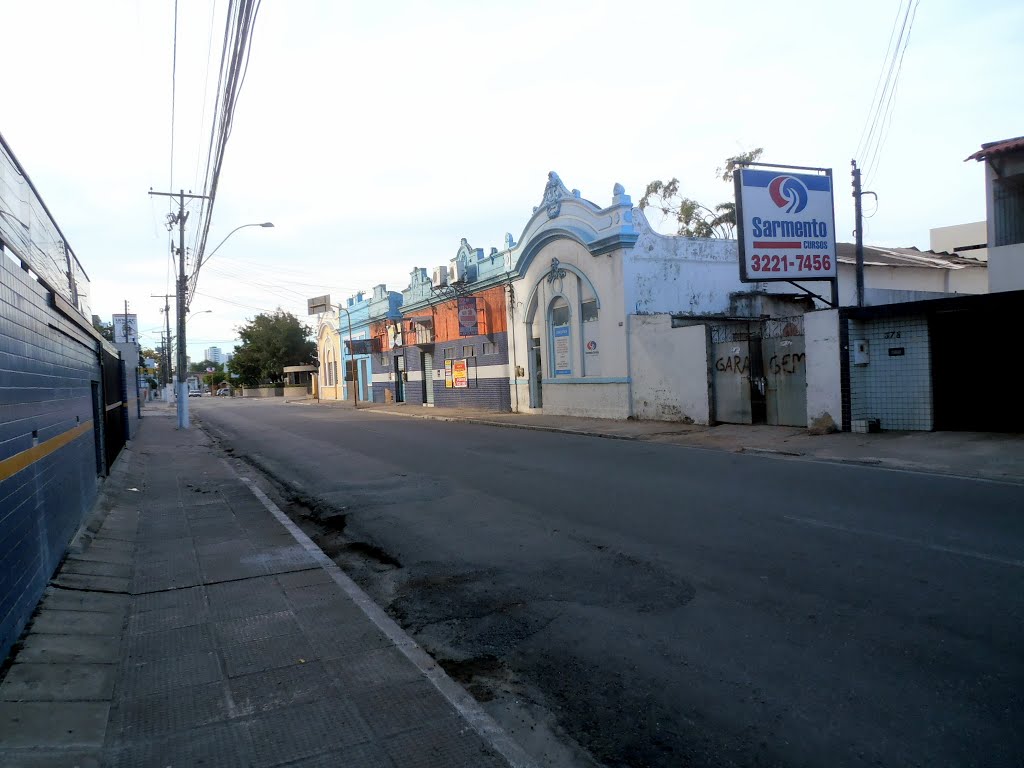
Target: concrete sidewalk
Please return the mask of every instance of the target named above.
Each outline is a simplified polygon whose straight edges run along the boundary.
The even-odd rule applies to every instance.
[[[341,766],[411,768],[526,766],[533,764],[461,688],[285,517],[257,487],[215,456],[201,430],[177,431],[170,408],[147,408],[139,438],[123,452],[105,486],[94,521],[79,536],[50,586],[0,685],[0,766],[160,766]]]
[[[887,432],[871,434],[836,433],[812,436],[805,428],[756,425],[721,425],[713,427],[658,421],[615,420],[519,413],[498,413],[475,409],[427,407],[408,404],[361,403],[358,409],[369,413],[596,436],[604,438],[660,442],[700,448],[772,455],[787,458],[878,466],[883,468],[936,473],[1024,484],[1024,435],[964,432]],[[288,404],[352,409],[351,405],[342,401],[292,401]]]

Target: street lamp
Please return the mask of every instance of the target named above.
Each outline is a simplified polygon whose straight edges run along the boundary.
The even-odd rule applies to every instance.
[[[358,409],[358,376],[356,372],[355,360],[353,355],[352,346],[352,325],[351,316],[348,310],[340,303],[336,305],[339,312],[339,327],[340,325],[340,312],[345,312],[348,320],[349,342],[349,357],[352,367],[352,372],[356,382],[353,388],[353,407]],[[348,378],[348,374],[344,350],[344,344],[342,344],[342,355],[343,371],[347,384]],[[340,326],[339,328],[339,337],[340,335]]]
[[[212,310],[202,310],[190,314],[190,315],[186,317],[186,323],[196,315],[206,313],[211,313],[214,311]]]
[[[224,243],[236,232],[243,228],[252,227],[273,228],[274,224],[271,222],[265,222],[261,223],[253,223],[242,225],[229,232],[227,236],[207,255],[203,257],[200,267],[207,262]]]

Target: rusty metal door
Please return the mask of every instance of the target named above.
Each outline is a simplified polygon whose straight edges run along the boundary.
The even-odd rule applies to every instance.
[[[719,422],[743,424],[752,424],[752,417],[750,384],[750,342],[746,340],[732,340],[733,334],[729,328],[712,327],[712,384],[714,403],[714,419]]]
[[[801,427],[807,426],[806,357],[802,315],[763,321],[761,344],[766,405],[766,423],[772,425],[796,426]]]

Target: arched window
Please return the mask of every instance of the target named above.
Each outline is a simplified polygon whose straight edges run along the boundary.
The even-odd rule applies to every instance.
[[[325,345],[323,357],[324,361],[324,374],[325,386],[334,386],[336,382],[335,380],[334,371],[333,351],[329,345]]]

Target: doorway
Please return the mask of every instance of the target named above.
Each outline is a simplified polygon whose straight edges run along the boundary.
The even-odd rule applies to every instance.
[[[401,403],[405,401],[404,392],[405,360],[404,355],[396,355],[394,360],[395,380],[395,403]]]
[[[359,359],[359,377],[360,399],[365,402],[369,400],[368,387],[369,380],[366,359]]]
[[[532,338],[530,342],[529,367],[530,367],[530,408],[542,408],[542,372],[543,374],[540,338]]]
[[[423,352],[421,362],[423,376],[424,398],[425,405],[434,406],[433,368],[433,356],[431,352]]]

